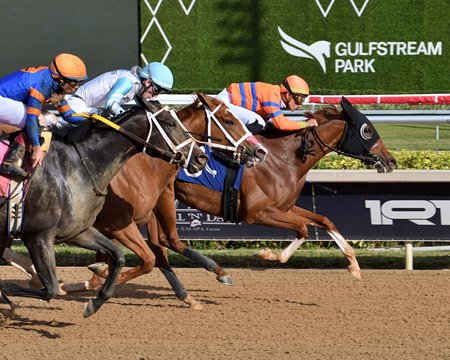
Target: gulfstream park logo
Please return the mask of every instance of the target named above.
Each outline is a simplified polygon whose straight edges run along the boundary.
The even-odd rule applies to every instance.
[[[326,58],[331,58],[331,63],[334,63],[334,72],[339,73],[376,73],[376,59],[389,56],[442,56],[442,42],[408,41],[402,41],[398,42],[390,41],[386,42],[382,41],[378,42],[337,42],[333,45],[331,42],[324,40],[317,41],[309,45],[302,42],[285,33],[279,26],[278,31],[281,37],[280,43],[285,51],[289,54],[296,57],[315,60],[320,66],[325,74],[327,73],[327,62]]]

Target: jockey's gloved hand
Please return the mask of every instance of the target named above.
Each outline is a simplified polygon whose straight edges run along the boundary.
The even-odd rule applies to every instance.
[[[260,125],[257,121],[254,122],[246,125],[247,129],[254,135],[259,133],[260,132],[264,129],[264,126]]]

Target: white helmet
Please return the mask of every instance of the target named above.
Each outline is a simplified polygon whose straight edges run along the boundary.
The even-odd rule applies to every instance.
[[[161,63],[157,62],[153,62],[146,65],[139,73],[139,77],[142,79],[148,79],[152,81],[161,91],[159,92],[167,92],[172,90],[173,82],[173,75],[170,69],[165,65]]]

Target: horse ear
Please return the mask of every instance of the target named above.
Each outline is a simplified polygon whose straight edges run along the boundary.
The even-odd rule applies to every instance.
[[[211,110],[211,112],[214,107],[212,103],[213,99],[213,98],[209,96],[199,92],[197,92],[197,96],[201,103],[210,110]]]
[[[368,122],[368,120],[364,114],[363,114],[354,107],[348,99],[343,96],[341,101],[340,104],[343,110],[346,114],[348,117],[350,121],[355,123],[359,121],[360,122]]]
[[[135,100],[137,104],[153,113],[154,113],[161,109],[162,105],[156,100],[146,100],[141,97],[142,96],[136,95],[135,98]]]

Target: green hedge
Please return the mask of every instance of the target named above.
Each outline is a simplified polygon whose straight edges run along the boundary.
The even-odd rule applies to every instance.
[[[425,170],[450,170],[450,152],[442,151],[443,152],[425,151],[391,151],[397,162],[397,169],[404,170],[410,169]],[[364,169],[365,165],[358,160],[336,154],[332,154],[321,159],[313,169]]]

